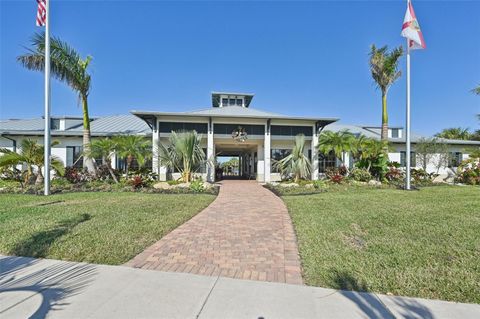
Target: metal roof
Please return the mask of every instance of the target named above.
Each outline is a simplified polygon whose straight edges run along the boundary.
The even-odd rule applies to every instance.
[[[129,114],[117,115],[94,118],[91,122],[91,132],[92,136],[106,136],[118,134],[148,134],[152,132],[146,123],[137,117]],[[44,118],[36,118],[38,119],[12,120],[4,120],[0,121],[0,134],[9,135],[43,135],[44,131]],[[82,135],[83,129],[83,124],[79,122],[79,124],[69,127],[64,130],[52,130],[52,135],[61,136],[61,135],[70,136]]]
[[[238,106],[225,106],[227,107],[215,108],[211,108],[187,112],[167,112],[147,111],[133,110],[131,113],[143,119],[145,119],[157,116],[178,116],[201,117],[222,117],[243,118],[276,119],[295,120],[318,121],[324,122],[325,125],[337,121],[338,118],[308,117],[303,117],[284,115],[281,114],[268,112],[256,109],[252,109]]]
[[[353,134],[361,134],[369,138],[380,139],[381,136],[380,131],[378,133],[369,128],[377,128],[377,127],[357,125],[353,125],[340,123],[333,123],[325,126],[324,130],[337,131],[347,130]],[[438,141],[444,143],[448,144],[461,145],[471,145],[480,146],[480,141],[462,140],[454,140],[450,139],[438,138]],[[411,132],[411,143],[418,143],[421,139],[430,138],[430,137],[424,136],[414,132]],[[393,143],[406,143],[405,137],[400,138],[389,138],[388,140]],[[403,127],[394,126],[396,127],[388,127],[391,128],[396,128],[403,129]]]

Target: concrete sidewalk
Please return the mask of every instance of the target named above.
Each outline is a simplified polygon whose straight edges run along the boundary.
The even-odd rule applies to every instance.
[[[480,318],[480,305],[455,303],[440,301],[379,295],[368,293],[358,293],[313,287],[215,277],[137,269],[121,266],[111,266],[48,260],[38,260],[29,258],[0,256],[0,315],[1,319],[12,318],[198,318],[348,318]]]

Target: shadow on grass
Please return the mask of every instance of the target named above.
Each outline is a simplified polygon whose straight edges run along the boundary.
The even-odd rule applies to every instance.
[[[87,264],[81,264],[69,262],[57,262],[41,268],[38,267],[38,261],[31,258],[19,257],[2,257],[0,260],[0,296],[5,295],[17,296],[16,301],[9,304],[5,303],[0,306],[0,317],[4,316],[18,317],[18,313],[24,313],[25,309],[22,308],[25,302],[30,305],[34,302],[37,301],[29,318],[45,318],[51,310],[60,310],[68,303],[62,303],[61,300],[79,293],[92,282],[96,273],[95,266]],[[41,295],[40,299],[31,299],[37,295]]]
[[[24,256],[40,258],[46,257],[51,245],[58,239],[63,236],[72,231],[73,228],[82,223],[91,219],[90,214],[82,214],[66,220],[61,221],[51,229],[34,233],[28,238],[16,244],[14,248],[9,251],[9,254],[20,256]]]
[[[368,293],[369,290],[367,285],[361,282],[347,272],[340,272],[334,271],[335,273],[334,283],[336,287],[343,296],[351,301],[369,318],[396,318],[393,314],[376,295],[372,293]],[[404,318],[423,318],[428,319],[433,318],[433,315],[428,308],[413,299],[409,299],[397,297],[393,297],[396,304],[401,308],[401,312]]]

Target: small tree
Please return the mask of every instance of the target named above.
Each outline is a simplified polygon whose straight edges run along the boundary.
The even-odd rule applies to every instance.
[[[39,144],[35,141],[30,139],[24,139],[21,143],[19,154],[4,148],[0,149],[0,153],[4,153],[0,157],[0,167],[9,167],[15,170],[17,165],[23,165],[27,168],[21,173],[24,177],[24,183],[27,184],[31,181],[32,177],[35,177],[35,184],[38,185],[44,182],[44,178],[42,173],[42,169],[44,165],[44,146]],[[63,175],[65,170],[63,162],[57,156],[51,155],[51,167],[58,175]],[[59,141],[53,141],[51,146],[59,145]]]
[[[111,176],[115,183],[118,183],[118,180],[113,170],[112,165],[112,158],[115,153],[116,149],[118,148],[117,141],[113,139],[109,138],[101,138],[103,139],[94,140],[91,144],[90,156],[94,158],[101,158],[103,163],[107,168]]]
[[[431,164],[437,169],[437,174],[441,167],[448,166],[450,156],[448,150],[448,145],[442,143],[436,138],[426,139],[428,138],[423,138],[416,144],[415,149],[417,157],[417,161],[426,172],[428,164]]]
[[[126,159],[126,166],[125,171],[127,175],[128,175],[134,159],[135,159],[141,168],[150,157],[151,159],[151,145],[149,140],[142,136],[136,135],[124,135],[113,138],[113,143],[115,143],[115,149],[118,156]]]
[[[297,182],[302,178],[309,178],[311,171],[311,164],[308,158],[304,153],[305,145],[305,136],[302,134],[300,134],[295,137],[295,144],[290,154],[278,161],[274,163],[274,166],[280,170],[283,174],[294,177],[294,181]]]
[[[191,181],[193,173],[200,168],[200,165],[204,164],[206,160],[206,156],[200,145],[201,141],[201,136],[195,131],[184,131],[178,132],[172,131],[167,145],[159,144],[159,158],[162,164],[172,169],[175,169],[181,172],[183,181],[187,183]]]
[[[357,152],[355,140],[355,136],[347,130],[343,130],[338,132],[326,131],[322,132],[319,137],[319,144],[318,148],[321,153],[326,155],[332,151],[339,160],[344,164],[345,160],[345,154],[348,152],[356,153]]]

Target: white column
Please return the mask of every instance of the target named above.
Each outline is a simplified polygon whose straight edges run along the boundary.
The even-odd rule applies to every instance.
[[[152,134],[152,171],[154,174],[158,174],[160,179],[159,162],[159,141],[160,143],[159,134],[158,121],[159,120],[155,119],[155,123],[153,123]]]
[[[213,124],[211,119],[209,119],[208,129],[207,136],[207,181],[210,182],[214,182],[215,180],[215,176],[214,155],[214,141],[213,128]]]
[[[312,166],[311,179],[314,180],[318,180],[319,178],[319,163],[318,142],[318,134],[317,129],[315,124],[313,127],[313,132],[311,144],[311,152],[312,158],[310,159],[311,161]]]
[[[264,181],[267,183],[271,181],[271,177],[270,173],[271,169],[271,158],[270,160],[271,154],[271,141],[270,128],[270,124],[268,121],[265,127],[264,148]]]
[[[259,144],[257,147],[257,171],[256,180],[260,182],[264,182],[265,181],[264,168],[265,168],[264,161],[264,149],[263,144]]]

